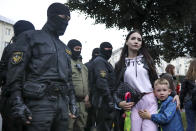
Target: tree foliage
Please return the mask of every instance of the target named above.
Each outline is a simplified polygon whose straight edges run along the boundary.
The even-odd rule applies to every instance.
[[[148,46],[151,53],[154,59],[158,61],[160,56],[163,56],[163,59],[169,62],[172,59],[174,59],[180,56],[187,56],[185,55],[195,56],[196,48],[195,39],[196,41],[196,0],[69,0],[67,4],[68,4],[71,10],[78,10],[85,13],[89,17],[95,19],[95,23],[104,23],[107,28],[117,27],[120,29],[124,29],[131,30],[136,28],[142,31],[144,35],[145,42]]]

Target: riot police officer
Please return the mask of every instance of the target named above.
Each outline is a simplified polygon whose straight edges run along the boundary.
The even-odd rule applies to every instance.
[[[88,81],[89,85],[89,97],[90,103],[92,100],[92,89],[91,91],[93,84],[92,76],[93,74],[92,75],[93,71],[92,73],[93,65],[93,61],[99,54],[99,48],[94,48],[92,52],[92,58],[88,61],[90,62],[85,63],[85,64],[88,69],[88,79],[89,83]],[[91,106],[88,108],[87,109],[88,114],[87,121],[85,129],[85,131],[91,131],[91,129],[95,127],[95,111],[92,105],[92,103]]]
[[[75,90],[76,98],[76,102],[79,109],[79,114],[78,118],[72,119],[74,118],[70,118],[69,121],[69,131],[84,131],[84,128],[86,124],[87,117],[87,113],[86,108],[88,108],[89,104],[89,99],[88,80],[88,70],[86,66],[82,63],[80,56],[82,48],[82,46],[81,42],[75,39],[73,39],[69,41],[67,45],[71,50],[72,54],[71,55],[72,76],[73,85]]]
[[[5,85],[6,81],[6,74],[8,66],[8,61],[11,56],[11,50],[13,46],[13,45],[17,40],[20,36],[20,34],[26,31],[31,30],[35,30],[34,26],[31,22],[24,20],[20,20],[16,22],[13,26],[14,31],[14,35],[11,40],[9,44],[4,48],[0,63],[0,76],[1,86]]]
[[[22,126],[17,123],[17,121],[15,121],[11,118],[10,113],[11,113],[10,108],[9,98],[10,94],[8,93],[8,89],[6,85],[5,86],[6,80],[6,76],[8,65],[9,58],[11,57],[11,54],[13,46],[19,38],[21,33],[22,33],[29,30],[35,30],[34,26],[31,22],[24,20],[18,20],[13,26],[14,31],[14,35],[11,40],[12,42],[13,43],[9,43],[4,49],[1,59],[1,67],[0,74],[2,87],[1,92],[2,92],[1,95],[0,105],[1,113],[3,121],[2,130],[5,131],[22,131]]]
[[[110,131],[112,127],[112,125],[114,114],[114,100],[113,98],[114,86],[115,79],[114,70],[112,66],[108,61],[112,54],[112,45],[108,42],[102,42],[100,46],[100,55],[96,57],[94,61],[93,62],[93,81],[94,85],[93,86],[92,99],[92,103],[95,108],[96,112],[96,129],[99,131]]]
[[[63,4],[59,3],[54,3],[49,6],[47,13],[47,21],[42,30],[34,31],[30,31],[23,33],[21,37],[17,40],[16,45],[12,53],[11,59],[9,60],[7,78],[7,85],[11,94],[11,99],[13,106],[13,117],[17,119],[22,121],[25,125],[25,131],[66,131],[68,124],[68,104],[72,114],[77,116],[77,107],[75,103],[75,97],[73,85],[72,86],[71,69],[69,51],[67,47],[59,38],[59,36],[63,35],[70,19],[70,12],[68,7]],[[25,74],[25,80],[22,79]]]
[[[88,70],[91,69],[93,61],[99,54],[100,50],[99,52],[99,48],[94,48],[92,52],[92,58],[86,63],[84,64],[87,66]]]

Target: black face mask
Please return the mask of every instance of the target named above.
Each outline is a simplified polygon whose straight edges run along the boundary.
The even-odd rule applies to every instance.
[[[52,27],[53,32],[57,35],[59,36],[63,35],[67,27],[68,23],[68,21],[58,16],[53,16],[49,18],[48,19],[48,23],[50,27]]]
[[[76,40],[77,39],[73,39],[69,41],[67,45],[71,50],[72,54],[72,59],[77,60],[80,58],[81,50],[79,51],[75,51],[74,48],[75,47],[77,46],[82,47],[82,43],[81,45],[80,41]]]
[[[92,54],[92,59],[90,60],[93,60],[99,55],[100,51],[100,49],[98,48],[94,48]]]
[[[100,46],[100,52],[105,59],[107,60],[111,57],[112,53],[112,45],[108,42],[102,42]],[[111,48],[111,50],[105,50],[105,48]]]
[[[112,54],[112,50],[108,50],[102,49],[100,50],[102,55],[103,55],[106,60],[109,60]]]
[[[72,52],[72,57],[75,61],[76,60],[80,57],[81,51],[77,51],[71,50]]]
[[[100,54],[95,54],[92,56],[92,60],[93,60]]]

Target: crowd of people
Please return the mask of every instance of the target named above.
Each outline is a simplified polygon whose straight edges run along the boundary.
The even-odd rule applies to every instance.
[[[104,131],[127,131],[124,114],[128,111],[131,112],[129,126],[132,131],[184,131],[184,127],[181,116],[181,109],[185,109],[187,123],[187,127],[186,131],[196,131],[196,58],[191,61],[190,66],[181,87],[181,92],[176,89],[178,82],[175,76],[175,66],[169,64],[166,69],[166,73],[158,76],[154,62],[147,48],[141,32],[136,29],[128,33],[125,40],[119,60],[114,67],[108,61],[112,54],[113,47],[111,43],[107,42],[101,42],[99,48],[95,48],[92,52],[92,57],[87,63],[83,63],[81,53],[83,45],[78,39],[72,39],[67,43],[63,43],[59,38],[65,31],[71,18],[69,8],[65,4],[57,3],[53,3],[48,7],[47,14],[47,21],[41,30],[36,30],[31,22],[23,20],[18,21],[14,25],[14,36],[11,43],[5,48],[0,63],[0,78],[2,89],[0,103],[0,109],[3,120],[3,131]],[[124,96],[130,92],[129,100]]]

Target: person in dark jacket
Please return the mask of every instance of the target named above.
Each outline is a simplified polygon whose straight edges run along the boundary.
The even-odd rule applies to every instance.
[[[159,131],[184,131],[181,115],[179,110],[176,110],[177,106],[176,102],[173,102],[173,98],[172,96],[168,96],[170,95],[172,91],[170,87],[169,83],[166,79],[162,78],[160,78],[156,80],[154,84],[154,93],[156,97],[160,102],[161,104],[159,110],[160,111],[156,114],[152,114],[148,112],[150,111],[144,109],[140,110],[139,113],[140,117],[144,119],[149,119],[153,121],[159,125]]]
[[[4,48],[0,63],[1,63],[0,66],[0,75],[1,85],[5,85],[6,81],[6,74],[8,66],[8,61],[11,56],[11,50],[13,46],[13,45],[17,40],[20,36],[20,34],[26,31],[31,30],[35,30],[35,29],[34,25],[30,22],[25,20],[20,20],[16,22],[13,26],[14,31],[14,35],[11,40],[9,44]]]
[[[26,31],[31,30],[35,30],[34,26],[31,22],[23,20],[18,20],[13,26],[14,31],[14,35],[12,39],[12,43],[8,44],[9,45],[5,47],[1,58],[1,63],[4,63],[0,65],[2,70],[0,72],[2,87],[1,92],[1,99],[0,103],[1,109],[1,113],[3,121],[2,130],[5,131],[22,131],[22,127],[21,125],[16,122],[18,121],[13,121],[12,117],[10,116],[11,110],[9,109],[11,109],[9,101],[9,97],[8,90],[7,86],[5,85],[6,81],[6,76],[8,65],[9,58],[11,58],[11,54],[13,46],[17,40],[20,36],[20,34]]]
[[[90,62],[85,63],[85,64],[88,69],[88,74],[89,78],[88,76],[89,86],[89,97],[90,103],[92,100],[92,95],[93,91],[91,90],[93,85],[92,81],[93,83],[92,76],[93,78],[92,74],[93,76],[92,72],[93,66],[93,61],[99,54],[99,48],[94,48],[92,52],[92,58],[88,61]],[[95,112],[93,108],[92,103],[91,104],[91,105],[87,110],[88,114],[86,128],[85,126],[85,131],[91,131],[91,129],[95,127]]]
[[[93,62],[93,61],[100,53],[99,48],[94,48],[92,52],[92,58],[86,63],[84,64],[87,66],[88,70],[92,68],[92,66],[91,66]]]
[[[88,73],[89,79],[88,78],[89,82],[89,88],[90,96],[92,92],[91,91],[93,85],[93,81],[92,77],[93,73],[93,62],[96,57],[100,54],[100,49],[98,48],[94,48],[92,54],[92,58],[88,61],[90,62],[85,63],[85,64],[88,69]]]
[[[22,34],[15,44],[14,49],[11,57],[8,64],[7,82],[6,83],[9,88],[9,92],[11,93],[12,112],[13,118],[17,119],[23,122],[25,126],[25,131],[33,131],[37,130],[42,131],[63,131],[67,130],[68,126],[68,104],[73,117],[77,117],[77,107],[75,101],[75,94],[72,82],[72,74],[70,60],[70,51],[66,45],[59,39],[59,36],[63,35],[70,19],[70,13],[69,9],[66,5],[59,3],[54,3],[49,6],[47,11],[47,15],[48,19],[42,30],[33,31],[29,31]],[[22,79],[25,74],[25,80]]]
[[[190,64],[188,71],[184,80],[182,83],[180,96],[181,108],[185,108],[185,112],[186,116],[187,127],[186,131],[195,131],[196,129],[196,103],[193,103],[192,99],[196,97],[196,94],[193,94],[194,91],[195,92],[196,88],[196,59],[193,59]]]
[[[83,64],[80,58],[81,54],[82,46],[81,42],[75,39],[73,39],[69,41],[67,45],[71,50],[72,54],[71,57],[72,75],[73,87],[74,85],[76,99],[76,103],[79,109],[79,116],[76,118],[72,118],[70,115],[69,122],[69,131],[84,131],[84,128],[86,124],[87,118],[87,113],[86,108],[88,108],[90,104],[89,101],[88,75],[88,71],[87,67]]]
[[[100,55],[96,57],[94,61],[93,62],[93,83],[92,102],[91,102],[96,112],[96,127],[97,131],[111,131],[114,114],[114,100],[113,95],[115,84],[114,86],[115,79],[114,70],[112,66],[108,61],[112,54],[112,49],[113,49],[112,45],[108,42],[102,42],[100,46]]]

